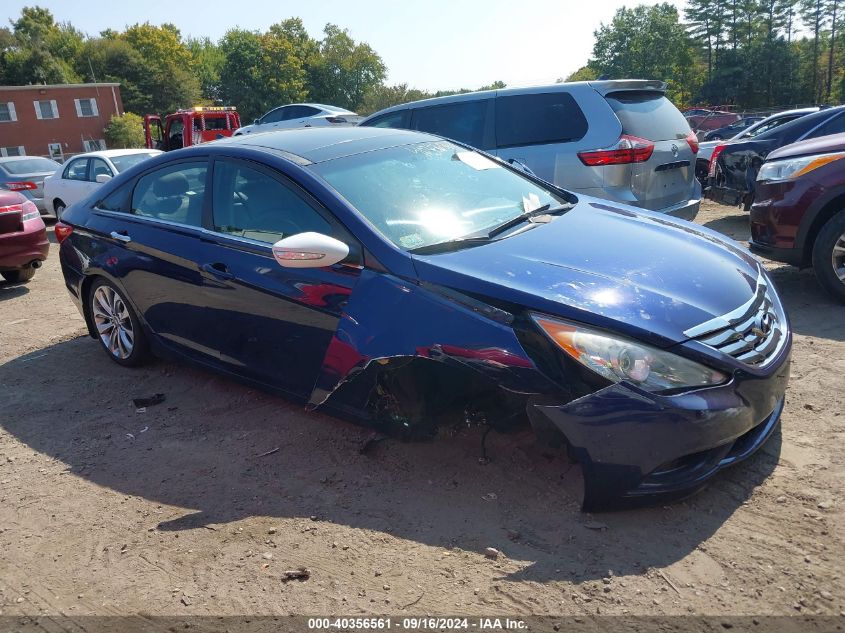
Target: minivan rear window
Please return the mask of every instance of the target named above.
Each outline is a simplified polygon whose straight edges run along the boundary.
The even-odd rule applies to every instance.
[[[485,146],[484,132],[489,99],[466,101],[417,109],[413,111],[411,125],[412,129],[435,134],[470,145],[480,149],[490,149]]]
[[[623,133],[655,141],[683,139],[690,133],[690,127],[683,115],[666,97],[659,93],[640,91],[614,92],[606,96],[606,100],[616,114],[622,125]]]
[[[502,148],[507,147],[576,141],[584,137],[588,128],[587,120],[574,98],[567,91],[541,94],[530,94],[498,97],[496,101],[496,136],[497,146]]]

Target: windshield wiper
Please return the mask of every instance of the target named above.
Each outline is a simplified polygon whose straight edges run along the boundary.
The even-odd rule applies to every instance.
[[[516,216],[499,225],[484,231],[469,234],[465,236],[416,248],[409,251],[414,254],[431,254],[473,246],[485,244],[492,242],[496,236],[527,221],[532,222],[537,222],[541,216],[547,216],[562,213],[569,210],[576,205],[570,203],[566,203],[553,208],[548,204]]]
[[[487,231],[483,236],[490,239],[518,225],[536,218],[540,216],[558,214],[569,210],[575,206],[569,202],[552,208],[550,203],[529,211],[525,212]],[[479,237],[476,235],[471,235],[467,238],[474,237]]]

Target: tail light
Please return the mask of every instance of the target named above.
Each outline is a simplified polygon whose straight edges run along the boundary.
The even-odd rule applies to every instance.
[[[73,231],[73,227],[64,223],[60,221],[55,224],[54,228],[54,232],[58,243],[60,244],[66,239],[70,236]]]
[[[654,143],[642,138],[629,135],[622,135],[617,143],[609,148],[579,152],[578,156],[582,163],[588,166],[599,166],[629,164],[649,161],[654,149]]]
[[[725,148],[727,144],[720,144],[715,147],[711,156],[708,168],[708,176],[713,179],[716,175],[716,169],[717,161],[719,156]]]
[[[38,209],[34,203],[28,200],[21,205],[22,215],[22,221],[26,221],[38,218],[40,218],[40,213]]]
[[[325,118],[327,122],[335,124],[346,123],[348,123],[347,119],[341,116],[330,116]]]
[[[4,187],[9,190],[14,191],[33,190],[37,188],[36,183],[29,181],[11,181],[3,184]]]
[[[691,131],[686,138],[686,140],[693,154],[697,154],[699,150],[699,142],[697,137],[695,133]]]

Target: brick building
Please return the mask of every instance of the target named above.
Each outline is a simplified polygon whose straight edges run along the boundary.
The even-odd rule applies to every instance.
[[[112,115],[124,113],[118,83],[88,83],[82,84],[33,85],[21,86],[0,86],[0,156],[18,155],[47,156],[60,160],[72,154],[99,149],[105,149],[104,129],[108,124]]]

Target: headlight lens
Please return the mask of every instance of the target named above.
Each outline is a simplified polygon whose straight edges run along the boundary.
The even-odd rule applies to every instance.
[[[605,378],[614,382],[628,381],[647,391],[655,392],[672,389],[701,387],[723,383],[728,379],[727,375],[677,355],[630,340],[609,335],[596,330],[539,315],[532,315],[533,319],[556,345],[574,359]]]
[[[845,151],[836,153],[820,154],[792,159],[778,160],[764,163],[757,175],[757,181],[776,181],[794,179],[825,165],[831,162],[845,158]]]

